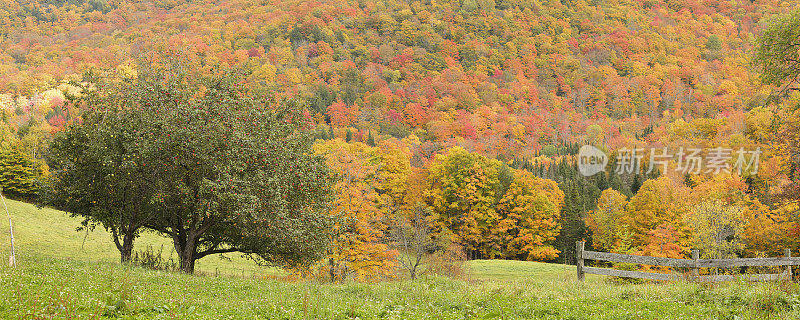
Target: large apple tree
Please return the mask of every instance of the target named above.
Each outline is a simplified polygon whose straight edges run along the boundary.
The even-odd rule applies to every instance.
[[[240,252],[268,263],[293,266],[310,263],[321,258],[328,244],[332,222],[327,214],[331,192],[332,174],[320,156],[313,155],[306,121],[301,108],[292,103],[275,103],[248,90],[243,76],[234,69],[202,68],[178,57],[164,56],[160,60],[141,63],[132,77],[88,87],[82,96],[89,115],[56,138],[71,142],[53,143],[53,183],[49,198],[63,208],[70,209],[69,203],[80,201],[77,213],[92,221],[114,229],[131,222],[135,226],[155,231],[171,239],[180,259],[180,269],[191,274],[197,260],[212,254]],[[121,199],[131,187],[139,191],[131,195],[137,199],[129,210],[137,214],[109,216],[114,204],[126,205]],[[97,142],[82,135],[99,135],[109,139],[108,148],[90,147]],[[103,192],[95,192],[99,176],[104,178]],[[113,126],[106,126],[107,119],[113,119]],[[82,150],[92,150],[95,154],[87,155]],[[88,165],[76,166],[83,160]]]

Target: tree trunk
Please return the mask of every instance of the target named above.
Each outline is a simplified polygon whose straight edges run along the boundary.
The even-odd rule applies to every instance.
[[[111,228],[112,236],[114,243],[116,247],[120,253],[120,259],[121,263],[126,263],[130,262],[132,254],[133,248],[133,243],[135,239],[135,232],[131,232],[123,229],[118,231],[116,228]]]
[[[182,254],[180,258],[180,268],[182,272],[189,274],[193,274],[195,266],[195,260],[196,262],[194,255],[190,253],[186,254]]]
[[[121,259],[121,263],[127,263],[131,261],[131,258],[133,249],[134,235],[131,233],[127,233],[123,235],[123,241],[122,245],[120,249]]]
[[[329,273],[331,282],[335,282],[336,279],[335,274],[336,274],[335,267],[334,259],[333,258],[329,258]]]
[[[197,258],[196,249],[196,241],[191,235],[182,243],[175,243],[175,247],[179,253],[180,265],[180,270],[185,273],[189,274],[193,274],[195,266],[195,262]]]

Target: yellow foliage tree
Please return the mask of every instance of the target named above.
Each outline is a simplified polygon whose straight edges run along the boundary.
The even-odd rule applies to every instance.
[[[529,260],[548,260],[557,257],[560,251],[554,248],[552,244],[561,229],[558,220],[565,196],[554,181],[538,178],[529,172],[521,170],[514,170],[514,180],[499,203],[498,208],[503,218],[494,230],[495,238],[501,240],[500,246],[504,257]]]
[[[385,212],[380,208],[381,200],[377,190],[380,184],[377,179],[381,167],[377,153],[377,149],[362,143],[347,143],[340,139],[318,143],[314,148],[315,153],[325,156],[327,163],[340,177],[334,188],[336,196],[331,213],[340,219],[336,226],[338,232],[329,255],[322,264],[322,269],[335,281],[341,281],[352,275],[359,280],[370,281],[393,276],[397,265],[396,252],[380,241],[383,237],[386,230]]]
[[[454,147],[445,154],[437,155],[429,170],[429,180],[430,188],[427,194],[430,204],[434,211],[430,219],[435,233],[440,233],[446,229],[452,231],[456,242],[462,244],[466,250],[488,257],[497,256],[500,252],[486,246],[484,240],[491,237],[493,226],[500,220],[495,208],[495,203],[498,197],[498,170],[501,165],[499,161],[470,153],[460,147]]]
[[[277,69],[273,64],[265,63],[254,71],[254,75],[260,79],[268,83],[274,82],[276,77]]]
[[[736,258],[738,252],[744,249],[743,233],[745,224],[743,220],[743,214],[744,210],[740,207],[729,205],[717,200],[713,200],[704,202],[693,207],[687,215],[686,221],[692,233],[693,242],[694,248],[699,250],[702,257],[719,259],[726,258]]]
[[[548,260],[556,257],[559,252],[552,245],[560,229],[559,220],[560,212],[564,204],[564,195],[554,181],[538,178],[528,171],[511,169],[501,162],[468,152],[461,147],[454,147],[444,154],[437,155],[429,170],[428,182],[430,187],[426,194],[429,205],[434,209],[430,218],[434,233],[439,235],[452,232],[454,241],[464,246],[467,251],[481,258],[493,258],[500,257],[531,260]]]
[[[616,190],[610,189],[605,189],[601,194],[598,200],[597,209],[588,214],[586,221],[587,226],[592,234],[593,245],[595,249],[609,252],[613,252],[613,248],[618,247],[619,236],[625,227],[622,223],[626,213],[625,209],[628,202],[625,196]]]
[[[798,207],[796,203],[783,204],[772,210],[755,199],[753,205],[743,212],[744,228],[743,236],[746,244],[745,250],[746,254],[753,257],[764,256],[775,256],[782,255],[783,248],[790,248],[796,251],[798,248],[798,230],[795,223],[792,219],[793,215],[798,211]]]
[[[379,184],[380,192],[382,196],[384,206],[393,211],[403,209],[410,211],[415,202],[406,199],[409,187],[409,177],[411,173],[411,163],[410,165],[411,152],[407,145],[403,142],[393,138],[380,141],[376,153],[376,157],[379,162],[379,167],[376,173],[376,180]]]
[[[683,219],[685,208],[682,202],[685,201],[685,195],[679,186],[674,185],[667,177],[662,177],[645,181],[637,193],[631,198],[626,207],[626,214],[621,220],[622,224],[626,226],[627,230],[633,234],[632,246],[640,248],[648,242],[649,232],[663,225],[671,225],[683,235],[685,229]]]

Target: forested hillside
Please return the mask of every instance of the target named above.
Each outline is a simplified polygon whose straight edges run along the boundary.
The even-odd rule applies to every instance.
[[[0,150],[0,165],[7,163],[26,173],[0,177],[0,183],[22,185],[15,195],[32,198],[35,187],[31,180],[49,174],[43,159],[52,135],[80,119],[80,108],[65,105],[65,92],[75,92],[69,81],[90,82],[98,74],[135,78],[135,58],[156,49],[170,48],[195,58],[198,65],[220,65],[247,69],[246,83],[280,101],[292,99],[307,107],[305,115],[318,142],[313,150],[349,183],[337,186],[334,212],[355,218],[343,253],[331,256],[346,261],[393,259],[397,253],[379,245],[392,228],[382,217],[398,213],[424,215],[438,239],[450,234],[472,257],[567,261],[576,239],[593,240],[596,247],[607,251],[683,256],[692,247],[718,248],[719,243],[702,243],[709,231],[706,201],[739,212],[734,222],[737,238],[725,252],[754,257],[784,246],[797,247],[797,203],[782,199],[796,177],[784,150],[773,146],[780,136],[797,128],[797,112],[780,107],[800,102],[799,95],[762,82],[750,59],[768,17],[791,12],[799,3],[773,0],[640,0],[602,1],[565,0],[361,1],[199,1],[159,0],[147,2],[59,0],[37,1],[0,0]],[[588,178],[577,173],[574,156],[583,143],[611,151],[626,147],[762,149],[760,172],[719,175],[640,170],[630,174],[604,173]],[[664,243],[677,243],[664,251]]]
[[[202,54],[207,60],[246,65],[254,71],[253,77],[283,96],[299,96],[336,128],[350,127],[403,137],[411,133],[438,144],[462,143],[490,155],[532,155],[543,146],[555,143],[580,141],[591,123],[600,125],[608,142],[619,143],[682,117],[688,119],[740,114],[764,103],[768,89],[758,86],[748,68],[748,54],[762,18],[792,8],[790,1],[626,1],[604,2],[568,1],[466,1],[300,1],[272,2],[232,1],[206,2],[157,1],[144,3],[119,1],[7,1],[0,13],[0,69],[4,75],[0,87],[4,108],[47,120],[51,126],[60,127],[69,116],[52,110],[60,101],[43,92],[56,87],[59,81],[79,76],[89,68],[106,68],[124,65],[130,57],[157,41]],[[14,102],[14,97],[28,97],[32,100]]]

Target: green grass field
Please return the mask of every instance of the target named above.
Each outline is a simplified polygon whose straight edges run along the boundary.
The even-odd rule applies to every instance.
[[[424,277],[416,281],[391,281],[375,284],[354,283],[324,284],[309,282],[284,282],[258,276],[281,274],[280,270],[260,267],[233,254],[230,261],[211,256],[198,262],[198,270],[211,275],[218,269],[223,276],[192,276],[175,273],[159,272],[119,264],[117,253],[107,233],[97,230],[87,233],[74,231],[80,221],[61,212],[36,208],[28,204],[9,201],[9,208],[13,213],[19,268],[12,269],[4,262],[0,268],[0,319],[378,319],[749,319],[800,319],[800,297],[797,285],[785,283],[752,284],[748,283],[725,283],[712,286],[689,283],[616,283],[605,278],[589,276],[584,284],[575,280],[574,267],[560,265],[517,261],[470,261],[467,279],[457,280],[439,277]],[[151,245],[169,250],[169,243],[155,234],[145,234],[137,243],[137,248]],[[4,261],[9,252],[8,226],[5,217],[0,225],[0,254]]]
[[[46,208],[39,209],[30,204],[7,200],[8,208],[12,215],[16,246],[17,260],[21,265],[27,260],[43,257],[56,259],[111,263],[118,262],[120,258],[112,240],[111,235],[99,226],[90,232],[75,230],[80,226],[81,218],[71,218],[67,213]],[[240,275],[244,272],[248,277],[254,274],[281,274],[278,269],[261,267],[237,254],[228,254],[223,257],[217,255],[198,260],[196,268],[199,273],[217,273],[231,275]],[[171,258],[177,261],[171,241],[154,233],[144,233],[135,243],[134,250],[143,250],[150,246],[156,251],[163,250],[163,255],[166,259]],[[0,225],[0,254],[8,258],[10,247],[9,228],[5,213],[0,206],[2,214]]]

